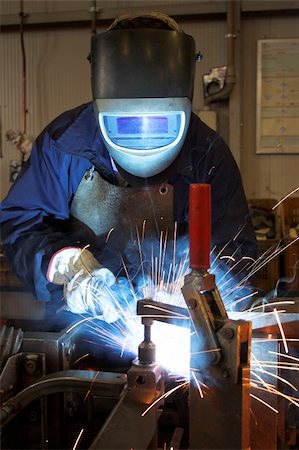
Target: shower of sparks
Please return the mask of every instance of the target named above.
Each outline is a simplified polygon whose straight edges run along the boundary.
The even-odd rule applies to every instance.
[[[265,370],[262,368],[260,371],[264,374],[269,375],[267,376],[273,377],[278,380],[292,388],[293,390],[297,392],[299,390],[294,385],[284,378],[278,375],[277,375]],[[251,370],[251,375],[252,375],[256,376],[266,387],[267,383],[253,370]],[[260,369],[254,369],[258,371]]]
[[[270,409],[274,411],[274,412],[278,414],[278,410],[273,407],[266,402],[260,398],[251,393],[250,392],[250,396],[266,406]]]
[[[254,423],[257,427],[258,423],[258,422],[254,413],[251,407],[250,409],[250,413],[254,421]]]
[[[294,305],[295,303],[295,301],[283,300],[281,301],[271,302],[271,307],[275,305],[277,306],[278,305],[282,306],[285,305]],[[250,312],[254,311],[258,309],[265,309],[265,308],[270,305],[265,304],[256,306],[250,308]]]
[[[294,406],[299,407],[298,398],[295,398],[285,394],[282,391],[278,390],[273,386],[269,384],[267,384],[267,388],[260,387],[256,386],[254,386],[255,388],[261,391],[264,391],[284,398],[294,405]]]
[[[249,319],[249,320],[253,321],[258,318],[259,319],[268,316],[273,316],[274,312],[272,311],[268,311],[270,312],[263,312],[259,313],[257,312],[254,314],[250,314]],[[246,311],[244,311],[243,317],[245,321],[248,313],[250,313],[250,309]],[[279,313],[282,314],[286,312],[286,310],[279,310]]]
[[[284,331],[282,325],[281,321],[276,308],[274,308],[274,312],[279,328],[283,342],[286,354],[287,353],[289,352],[288,347]]]
[[[216,349],[212,349],[204,350],[199,352],[195,352],[189,353],[192,355],[209,353],[212,352],[216,352],[221,351],[221,348],[214,348]]]
[[[257,365],[258,365],[259,368],[261,372],[264,372],[264,370],[262,366],[259,361],[253,353],[251,353],[251,357],[252,361],[251,364],[254,363]]]
[[[176,386],[165,393],[157,398],[154,402],[152,402],[148,408],[141,414],[142,417],[146,415],[149,410],[151,409],[158,403],[162,400],[167,398],[173,393],[179,389],[180,389],[188,385],[190,381],[186,381]]]
[[[84,429],[81,429],[81,430],[75,442],[73,448],[72,446],[72,450],[76,450],[76,449],[81,438],[84,431]]]
[[[106,238],[105,243],[107,243],[109,239],[111,234],[114,230],[114,228],[112,227],[107,234]]]
[[[255,338],[255,342],[261,342],[265,343],[270,342],[282,342],[282,339],[280,338],[272,338],[272,335],[269,335],[268,338]],[[299,338],[289,338],[285,340],[288,342],[293,342],[297,343],[299,342]]]
[[[99,375],[99,371],[97,371],[91,383],[90,387],[87,392],[84,398],[84,401],[86,401],[88,397],[89,396],[95,381],[98,375]]]
[[[271,361],[259,360],[258,362],[259,368],[262,364],[263,370],[267,367],[268,368],[283,369],[291,371],[299,371],[299,367],[298,364],[294,363],[282,362],[275,362]],[[258,364],[254,361],[252,361],[252,365],[253,367]]]
[[[293,356],[287,355],[284,354],[279,352],[270,351],[267,353],[272,354],[274,354],[282,357],[294,360],[298,362],[299,362],[299,358]]]
[[[189,318],[188,310],[181,292],[185,276],[190,273],[188,243],[184,242],[184,247],[178,251],[179,240],[176,235],[177,227],[171,242],[171,257],[169,257],[168,234],[160,234],[158,247],[147,249],[147,258],[144,260],[143,247],[145,239],[145,221],[140,234],[136,227],[137,250],[139,258],[140,279],[136,285],[136,278],[131,278],[125,260],[121,257],[126,284],[117,279],[117,289],[106,286],[104,290],[109,301],[113,301],[119,317],[118,321],[107,326],[100,313],[97,317],[86,317],[81,321],[69,328],[68,333],[76,327],[83,324],[95,338],[93,344],[117,350],[121,358],[127,352],[136,356],[138,352],[138,345],[144,340],[144,329],[141,323],[141,316],[136,316],[136,304],[139,299],[150,299],[161,303],[161,308],[150,304],[144,306],[153,309],[153,313],[146,316],[154,319],[167,318],[185,320]],[[245,256],[241,262],[235,260],[235,255],[225,255],[226,245],[212,260],[210,272],[216,275],[217,285],[228,312],[237,306],[245,304],[255,293],[242,292],[249,279],[291,245],[298,241],[299,237],[284,246],[277,245],[266,251],[257,261]],[[144,411],[143,416],[156,404],[176,390],[189,384],[190,375],[196,384],[200,396],[203,396],[202,385],[196,376],[196,369],[190,368],[190,330],[167,323],[155,321],[152,327],[152,339],[157,348],[157,362],[170,373],[177,377],[181,376],[180,384],[160,397]],[[251,356],[251,384],[253,388],[283,397],[291,403],[297,406],[299,400],[279,392],[273,385],[266,382],[262,377],[269,376],[296,391],[297,387],[283,378],[270,372],[274,369],[294,371],[299,371],[297,358],[286,355],[281,355],[294,361],[294,363],[287,361],[259,361],[252,351]],[[262,304],[254,304],[248,309],[243,308],[243,316],[246,321],[247,313],[251,313],[250,320],[270,315],[275,316],[281,335],[281,339],[273,339],[271,335],[266,338],[254,340],[258,342],[283,342],[285,353],[289,351],[287,342],[299,342],[299,339],[286,338],[282,326],[284,310],[264,311],[268,307],[294,304],[293,300],[276,301],[269,303],[264,299]],[[186,308],[186,316],[167,310],[167,304]],[[243,262],[247,263],[246,274],[236,282],[235,275]],[[277,411],[261,399],[252,394],[252,397],[263,403],[277,413]],[[223,272],[223,261],[231,265]],[[200,352],[219,351],[219,348]],[[95,290],[95,299],[98,296]],[[88,355],[83,355],[80,359]]]
[[[200,397],[203,398],[203,393],[202,389],[200,385],[200,381],[198,380],[194,371],[195,370],[191,370],[191,373],[195,382],[196,386],[197,386]]]
[[[277,203],[272,207],[272,210],[276,209],[276,208],[288,198],[299,190],[299,187],[296,188],[292,191],[289,193],[284,197]]]
[[[75,360],[73,364],[75,365],[76,364],[84,359],[89,356],[89,353],[88,353],[84,355],[83,355],[77,359]]]

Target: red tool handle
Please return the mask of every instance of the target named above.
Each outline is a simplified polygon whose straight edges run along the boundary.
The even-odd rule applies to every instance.
[[[209,184],[191,184],[189,191],[189,235],[190,257],[190,268],[194,270],[208,270],[210,266],[211,217],[211,189]]]

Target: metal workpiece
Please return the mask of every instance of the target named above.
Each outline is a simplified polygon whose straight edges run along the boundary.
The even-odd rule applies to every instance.
[[[189,449],[234,450],[248,450],[250,447],[250,399],[249,395],[250,385],[249,381],[250,373],[249,367],[244,367],[242,370],[241,384],[229,384],[223,373],[223,380],[213,378],[213,376],[206,376],[209,380],[209,389],[204,393],[203,398],[200,397],[198,389],[194,379],[190,382],[189,395]],[[200,374],[194,373],[199,380],[202,379]]]
[[[83,329],[79,326],[74,325],[65,330],[65,329],[59,332],[51,332],[29,331],[24,333],[24,334],[20,351],[24,352],[41,353],[45,354],[47,369],[47,373],[53,372],[57,372],[61,370],[68,370],[72,368],[72,363],[74,359],[75,355],[77,342],[80,342],[80,334]]]
[[[157,399],[161,395],[164,393],[164,386],[163,371],[161,367],[157,364],[153,364],[146,366],[140,363],[138,359],[133,361],[132,366],[127,373],[128,381],[128,388],[131,394],[131,399],[140,403],[141,402],[145,405],[149,405]]]
[[[127,448],[142,449],[148,448],[155,438],[158,432],[158,420],[160,413],[160,408],[163,403],[164,383],[163,370],[155,361],[155,345],[151,340],[151,327],[153,323],[153,319],[149,317],[142,317],[142,323],[144,326],[144,339],[138,348],[138,358],[134,359],[131,367],[127,373],[127,386],[126,390],[106,421],[91,445],[90,450],[103,450]],[[137,306],[137,314],[141,314],[141,306]]]
[[[92,395],[108,397],[115,397],[119,396],[126,382],[126,376],[122,374],[102,372],[96,373],[86,370],[71,370],[54,373],[43,378],[34,383],[23,390],[3,404],[0,413],[1,426],[4,426],[25,408],[29,404],[35,400],[51,394],[62,392],[76,392],[86,394],[92,386]]]
[[[89,450],[112,450],[126,448],[142,449],[149,448],[150,443],[154,440],[158,430],[158,419],[160,415],[160,408],[163,403],[162,396],[164,392],[164,380],[162,370],[160,366],[154,363],[149,365],[141,364],[137,358],[133,363],[127,374],[128,381],[126,390],[91,445]]]
[[[146,408],[143,403],[132,402],[128,392],[122,396],[122,397],[101,429],[89,448],[91,450],[108,450],[125,449],[133,448],[137,450],[143,450],[150,447],[151,442],[155,440],[155,436],[157,432],[157,424],[159,416],[159,410],[157,406],[152,407],[145,414]],[[151,448],[158,448],[156,446]]]

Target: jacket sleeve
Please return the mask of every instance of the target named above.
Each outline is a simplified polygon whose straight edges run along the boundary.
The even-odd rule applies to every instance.
[[[62,295],[61,287],[55,286],[48,282],[45,276],[49,257],[60,248],[75,244],[66,226],[69,218],[69,208],[72,197],[86,169],[91,166],[90,162],[81,158],[74,157],[58,150],[52,137],[45,130],[36,141],[29,159],[1,205],[1,238],[4,252],[13,270],[39,300],[48,301]]]
[[[219,247],[228,247],[232,248],[242,247],[242,253],[254,257],[256,256],[256,241],[253,227],[239,169],[229,148],[223,139],[219,135],[208,128],[205,124],[196,121],[192,123],[192,151],[191,151],[193,178],[196,183],[207,183],[211,185],[212,233],[212,245]]]
[[[204,124],[202,134],[205,135],[205,139],[200,138],[200,145],[198,141],[192,153],[192,160],[194,178],[196,183],[207,183],[211,185],[211,204],[212,214],[211,237],[212,254],[211,261],[211,269],[217,269],[218,273],[222,272],[220,285],[224,285],[228,288],[230,284],[228,280],[232,281],[231,286],[256,286],[256,280],[252,269],[258,256],[256,239],[245,194],[239,169],[230,150],[222,138],[216,133],[207,130]]]

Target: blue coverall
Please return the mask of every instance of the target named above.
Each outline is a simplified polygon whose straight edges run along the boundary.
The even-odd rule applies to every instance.
[[[84,246],[85,242],[77,242],[68,227],[70,206],[79,184],[85,172],[93,166],[109,183],[115,183],[115,175],[109,154],[102,141],[91,102],[62,114],[46,127],[36,140],[30,157],[1,205],[1,228],[3,249],[14,272],[20,277],[39,300],[48,302],[62,298],[62,287],[54,285],[47,280],[46,273],[50,257],[58,250],[67,246]],[[190,124],[184,144],[177,160],[168,176],[168,182],[173,186],[174,198],[174,218],[180,226],[188,223],[188,195],[190,183],[207,183],[211,184],[212,214],[212,228],[211,245],[218,250],[226,245],[226,253],[234,254],[235,258],[246,256],[257,258],[257,248],[253,229],[239,171],[231,152],[221,137],[192,113]],[[106,261],[100,261],[104,266]]]

